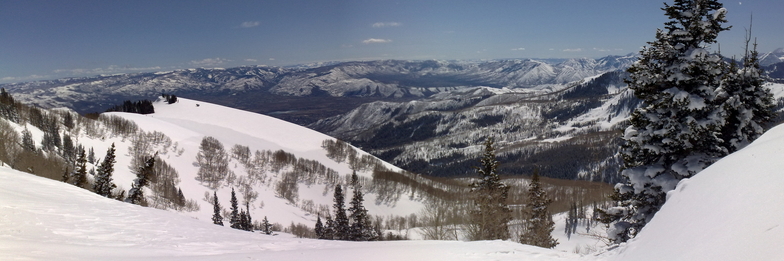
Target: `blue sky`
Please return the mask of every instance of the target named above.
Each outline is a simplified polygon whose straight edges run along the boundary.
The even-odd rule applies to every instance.
[[[265,65],[278,66],[327,61],[394,59],[465,59],[602,57],[636,52],[649,41],[654,40],[655,30],[666,22],[662,1],[595,0],[553,1],[458,1],[385,1],[377,0],[355,1],[312,0],[266,1],[121,1],[117,0],[73,1],[0,0],[0,83],[16,82],[66,77],[204,67],[231,67],[245,65]],[[753,32],[763,53],[784,46],[784,0],[761,1],[724,2],[732,30],[720,34],[721,52],[727,55],[741,55],[745,30],[753,13],[754,18]]]

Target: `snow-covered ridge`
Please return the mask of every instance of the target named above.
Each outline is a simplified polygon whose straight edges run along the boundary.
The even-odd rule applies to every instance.
[[[598,60],[588,59],[573,59],[555,64],[532,60],[503,60],[476,62],[470,61],[400,61],[396,60],[316,64],[312,67],[283,67],[249,66],[221,69],[207,69],[203,68],[151,73],[141,73],[64,79],[24,83],[0,84],[15,96],[17,100],[45,108],[68,107],[82,113],[101,111],[126,99],[140,99],[154,97],[163,92],[176,94],[191,93],[201,95],[230,96],[239,93],[304,96],[326,93],[331,96],[345,97],[366,96],[395,97],[423,97],[439,90],[431,88],[450,88],[481,86],[529,88],[543,84],[561,84],[608,71],[626,68],[634,59],[627,57],[610,56]]]

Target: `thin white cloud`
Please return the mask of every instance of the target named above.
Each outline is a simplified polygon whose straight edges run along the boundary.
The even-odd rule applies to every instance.
[[[47,78],[51,78],[53,76],[43,75],[28,75],[30,76],[16,77],[6,77],[0,78],[0,82],[4,83],[17,82],[23,82],[30,81],[39,80]]]
[[[567,49],[561,50],[564,52],[581,52],[582,50],[582,48],[575,48],[573,49]]]
[[[194,60],[190,62],[191,65],[200,66],[214,66],[223,64],[227,62],[230,62],[231,60],[220,58],[205,58],[207,59],[199,60]]]
[[[271,61],[277,60],[274,58],[269,58],[270,62]]]
[[[612,50],[600,48],[593,48],[594,51],[603,52],[608,52]]]
[[[245,61],[250,62],[257,62],[257,60],[255,59],[245,59]]]
[[[123,66],[111,65],[105,68],[82,69],[84,68],[70,69],[57,69],[52,72],[59,74],[81,75],[88,74],[109,74],[125,72],[152,71],[159,70],[163,69],[159,66],[149,67],[137,67]]]
[[[368,38],[370,39],[363,40],[362,43],[365,44],[383,43],[388,43],[393,41],[389,39],[384,39]]]
[[[516,48],[510,49],[513,51],[523,51],[526,49],[524,48],[520,47],[522,48]]]
[[[402,25],[401,23],[397,22],[378,22],[371,25],[375,28],[392,27],[397,27]]]
[[[258,21],[246,21],[242,23],[241,23],[240,27],[245,28],[250,28],[255,27],[260,25],[260,22]]]

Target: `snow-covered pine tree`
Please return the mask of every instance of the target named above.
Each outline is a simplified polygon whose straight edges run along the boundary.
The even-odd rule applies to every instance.
[[[551,235],[555,225],[547,206],[553,201],[547,196],[546,192],[542,187],[539,179],[538,170],[535,170],[529,185],[528,193],[529,201],[526,206],[529,215],[525,220],[524,224],[525,228],[524,232],[521,236],[520,241],[524,244],[533,245],[548,248],[554,248],[558,243]]]
[[[126,202],[143,206],[146,206],[146,201],[143,194],[143,188],[149,184],[150,178],[154,175],[154,171],[155,159],[157,156],[157,152],[156,154],[146,159],[144,166],[140,168],[137,172],[137,177],[132,184],[131,188],[128,192],[128,197],[124,200]]]
[[[231,205],[230,228],[241,229],[239,212],[238,203],[234,189],[232,187],[230,203]]]
[[[369,241],[376,238],[375,232],[373,229],[367,209],[363,205],[364,200],[360,185],[355,170],[352,174],[352,178],[353,196],[348,211],[350,214],[351,224],[349,228],[349,240],[356,241]]]
[[[317,216],[317,220],[315,225],[314,230],[317,239],[326,239],[324,231],[324,226],[321,220],[320,215],[319,213]]]
[[[334,239],[339,240],[349,240],[350,231],[349,220],[345,208],[345,201],[343,192],[342,188],[340,184],[335,186],[334,199],[334,205],[335,217],[332,229],[333,229],[334,233]]]
[[[272,229],[271,231],[272,226],[269,222],[266,216],[265,216],[262,222],[262,232],[267,235],[271,235],[272,233]]]
[[[729,29],[724,27],[726,10],[716,0],[675,0],[673,5],[666,4],[663,9],[670,20],[665,23],[665,30],[657,30],[656,39],[640,52],[640,59],[628,69],[631,78],[626,82],[643,104],[632,113],[629,126],[625,131],[623,138],[625,142],[621,151],[624,162],[624,168],[621,173],[625,181],[616,185],[613,199],[617,201],[617,206],[601,211],[603,221],[609,224],[608,235],[614,243],[624,242],[633,237],[646,225],[665,202],[667,192],[675,188],[678,181],[692,176],[728,153],[722,145],[721,129],[725,121],[718,90],[720,84],[723,64],[719,55],[708,53],[707,46],[715,42],[719,32]]]
[[[96,193],[105,197],[111,197],[112,190],[117,187],[113,182],[113,178],[114,164],[116,163],[115,154],[115,144],[113,143],[107,151],[106,155],[101,163],[99,164],[95,178],[95,182],[93,188]]]
[[[751,37],[750,28],[746,40],[746,49],[741,69],[732,61],[722,82],[721,89],[725,94],[723,104],[727,120],[722,130],[723,146],[731,153],[738,150],[753,141],[764,133],[764,124],[769,123],[775,116],[773,100],[773,96],[769,89],[764,86],[763,72],[759,64],[758,54],[755,42],[753,49],[749,50],[748,45]]]
[[[223,222],[223,218],[221,215],[221,206],[218,199],[216,192],[214,191],[212,206],[213,204],[213,214],[212,219],[213,223],[217,225],[224,226]]]
[[[82,188],[84,188],[87,183],[87,175],[86,156],[83,149],[81,150],[75,163],[77,165],[73,174],[73,185]]]
[[[481,167],[475,167],[481,178],[470,185],[474,200],[474,208],[471,212],[470,221],[475,228],[475,235],[471,235],[472,239],[477,240],[509,239],[509,233],[507,224],[511,219],[511,211],[506,203],[508,196],[509,187],[505,184],[501,182],[500,177],[496,171],[498,166],[498,161],[496,161],[494,145],[494,139],[490,137],[484,142],[485,148],[483,156],[480,160]]]

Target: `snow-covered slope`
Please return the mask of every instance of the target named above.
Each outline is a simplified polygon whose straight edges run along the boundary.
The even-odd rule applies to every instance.
[[[636,238],[621,247],[607,259],[619,260],[784,260],[784,177],[782,173],[784,166],[784,126],[777,126],[743,149],[724,158],[690,179],[681,181],[675,190],[669,192],[667,202]]]
[[[112,200],[67,184],[0,167],[0,260],[308,260],[380,260],[568,260],[578,257],[573,254],[529,246],[507,241],[464,242],[452,241],[415,241],[349,242],[303,239],[299,239],[286,234],[270,236],[221,227],[166,211],[141,207]]]
[[[186,198],[197,199],[201,206],[200,211],[186,214],[209,223],[212,215],[212,206],[203,199],[205,192],[211,194],[216,191],[223,207],[228,209],[231,189],[237,190],[240,202],[244,200],[239,194],[241,182],[231,183],[227,182],[214,190],[194,178],[199,169],[196,158],[202,138],[206,136],[214,137],[222,143],[229,154],[234,145],[248,146],[252,155],[255,151],[275,151],[282,150],[301,159],[316,161],[328,169],[334,170],[342,178],[353,173],[348,162],[337,162],[327,156],[327,152],[322,146],[322,142],[333,138],[309,129],[271,117],[213,104],[180,98],[177,103],[169,104],[162,102],[155,103],[157,113],[145,115],[126,113],[109,113],[133,121],[143,130],[147,132],[157,131],[166,135],[184,151],[180,154],[169,153],[161,157],[179,172],[181,181],[180,185]],[[258,195],[258,200],[250,203],[250,210],[253,218],[259,222],[266,215],[271,222],[287,225],[292,222],[306,224],[311,227],[315,222],[315,214],[306,212],[301,209],[307,200],[315,207],[332,205],[333,186],[320,182],[306,184],[300,181],[298,185],[298,198],[293,202],[280,197],[274,188],[288,171],[302,171],[289,167],[274,172],[266,165],[267,178],[254,182],[246,182]],[[385,216],[393,215],[404,216],[418,212],[422,207],[422,203],[404,196],[395,202],[376,203],[376,193],[366,192],[365,198],[370,215]],[[251,180],[246,168],[235,159],[231,159],[229,166],[239,179]],[[372,178],[372,169],[356,171],[360,177]],[[395,171],[400,169],[386,163],[381,163],[388,169]],[[131,175],[128,170],[120,165],[122,175]],[[118,165],[125,162],[118,159]]]

